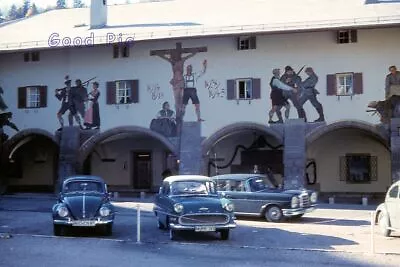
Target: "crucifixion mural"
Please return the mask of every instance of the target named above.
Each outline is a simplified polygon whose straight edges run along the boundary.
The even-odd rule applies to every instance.
[[[184,64],[186,60],[194,56],[198,53],[203,52],[207,52],[207,47],[201,47],[183,48],[181,43],[179,41],[174,49],[154,50],[150,51],[150,56],[158,56],[167,61],[171,64],[172,70],[172,78],[169,83],[172,85],[174,97],[176,113],[176,117],[178,125],[179,125],[182,119],[184,113],[183,104],[183,94],[185,86],[184,71]]]

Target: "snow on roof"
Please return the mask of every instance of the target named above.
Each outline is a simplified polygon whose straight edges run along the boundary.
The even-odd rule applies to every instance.
[[[353,27],[386,26],[400,25],[400,1],[396,0],[251,0],[173,0],[175,1],[149,2],[121,5],[108,6],[108,17],[107,26],[99,29],[90,29],[90,8],[63,9],[51,11],[10,23],[0,24],[0,51],[11,51],[38,48],[49,48],[49,39],[52,34],[57,33],[60,39],[67,37],[73,39],[77,37],[84,38],[94,36],[94,45],[111,43],[107,36],[116,38],[112,42],[118,42],[118,35],[121,34],[123,42],[129,37],[136,41],[188,37],[212,36],[235,34],[278,32]],[[369,2],[384,2],[379,4],[369,4]]]

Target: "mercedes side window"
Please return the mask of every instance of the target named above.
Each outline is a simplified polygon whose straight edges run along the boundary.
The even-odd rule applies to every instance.
[[[396,186],[392,188],[389,193],[389,197],[392,198],[396,198],[398,197],[398,193],[399,189],[398,186]]]

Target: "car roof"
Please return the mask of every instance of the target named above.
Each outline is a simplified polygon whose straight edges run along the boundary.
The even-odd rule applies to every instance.
[[[169,176],[162,181],[171,183],[173,182],[182,181],[213,181],[210,177],[199,175],[173,175],[175,176]]]
[[[73,176],[68,176],[64,181],[64,183],[66,183],[74,181],[94,181],[104,183],[104,181],[101,177],[92,175],[75,175]]]
[[[221,179],[238,180],[245,180],[252,177],[265,177],[267,176],[263,174],[259,174],[249,173],[247,174],[227,174],[212,176],[211,178],[214,180]]]

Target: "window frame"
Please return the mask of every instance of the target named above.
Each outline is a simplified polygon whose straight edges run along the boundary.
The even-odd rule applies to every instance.
[[[245,36],[241,36],[237,37],[237,50],[242,51],[247,50],[251,50],[256,49],[256,43],[257,41],[256,36],[246,35]]]
[[[338,30],[336,33],[337,43],[340,44],[345,44],[356,43],[358,38],[358,33],[357,29],[341,29],[343,30]]]
[[[336,73],[335,76],[336,86],[335,90],[336,92],[336,96],[353,96],[355,95],[354,90],[354,72],[343,72],[341,73]],[[351,77],[351,93],[346,93],[346,89],[344,92],[345,93],[339,93],[339,87],[341,86],[340,79],[341,78],[343,77],[343,81],[346,81],[346,77],[349,76]],[[342,85],[345,86],[346,86],[346,84]]]
[[[132,96],[132,89],[129,83],[129,81],[125,80],[117,80],[119,81],[115,81],[115,95],[116,99],[115,100],[116,104],[131,104],[133,103]],[[125,84],[125,88],[119,88],[119,86],[121,83]],[[125,92],[122,96],[118,93],[122,91]],[[125,99],[125,101],[121,102],[122,99]],[[129,92],[129,94],[126,93]]]
[[[238,79],[235,79],[235,83],[236,97],[237,100],[252,100],[254,99],[253,94],[253,79],[251,78],[242,78]],[[240,97],[240,83],[242,83],[243,81],[245,86],[244,91],[245,96],[244,98]],[[249,85],[250,83],[250,90],[247,88]],[[247,94],[249,94],[249,97],[247,97]]]
[[[33,109],[40,108],[42,103],[41,102],[41,95],[40,88],[37,86],[26,86],[26,99],[25,108],[29,109]],[[34,100],[32,101],[30,93],[32,91],[37,91],[32,94],[34,96],[36,96],[36,100]],[[31,105],[32,103],[36,103],[36,105]]]
[[[346,183],[349,184],[371,184],[373,180],[372,177],[373,177],[371,159],[372,159],[372,155],[371,154],[363,153],[347,153],[345,157],[346,159],[347,170],[346,173]],[[356,180],[351,179],[350,173],[351,165],[350,167],[349,161],[351,158],[352,157],[367,157],[368,159],[368,174],[369,176],[367,180],[358,181]]]
[[[388,193],[388,198],[393,199],[398,199],[399,197],[399,185],[395,185]],[[397,195],[395,197],[391,196],[391,192],[396,189],[397,189]]]

